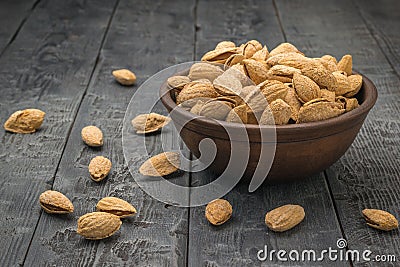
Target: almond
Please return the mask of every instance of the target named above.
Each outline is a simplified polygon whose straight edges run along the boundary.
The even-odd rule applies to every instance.
[[[74,207],[72,203],[66,196],[61,193],[57,191],[49,190],[47,190],[40,195],[39,199],[40,205],[46,213],[63,214],[71,213],[74,211]]]
[[[293,228],[300,223],[304,219],[305,215],[304,208],[299,205],[293,205],[285,205],[277,208],[267,213],[265,217],[265,222],[269,229],[278,232],[283,232]]]
[[[206,206],[205,215],[205,216],[210,223],[214,225],[220,225],[228,221],[232,214],[233,210],[231,205],[227,200],[221,199],[217,199],[212,201]]]
[[[81,132],[82,139],[88,146],[97,147],[102,146],[103,144],[103,134],[101,130],[97,127],[95,126],[87,126],[83,128]]]
[[[121,218],[125,218],[131,216],[133,216],[137,212],[135,208],[130,204],[124,200],[121,199],[116,197],[105,197],[98,202],[96,206],[97,211],[110,213],[118,216]]]
[[[109,173],[111,169],[112,165],[111,161],[108,159],[102,156],[97,156],[91,160],[89,165],[88,167],[91,178],[95,181],[98,182],[104,179]]]
[[[88,213],[84,215],[79,218],[77,224],[78,224],[77,231],[78,234],[81,235],[87,239],[93,240],[97,240],[106,238],[112,236],[115,232],[119,230],[122,223],[119,217],[113,214],[105,212],[91,212],[93,213]]]
[[[393,215],[386,211],[375,209],[363,209],[362,214],[368,226],[375,228],[380,230],[387,231],[393,230],[398,228],[398,222],[396,218]]]
[[[179,169],[180,163],[180,158],[179,153],[175,152],[164,152],[152,157],[143,163],[141,167],[140,166],[139,171],[142,175],[149,176],[155,176],[153,177],[161,176],[165,176],[173,173]]]
[[[133,85],[136,81],[136,76],[134,73],[127,69],[121,69],[117,70],[113,70],[112,74],[117,81],[122,85],[128,86]]]
[[[38,109],[26,109],[24,110],[20,110],[13,113],[7,120],[4,125],[5,130],[10,132],[17,133],[21,133],[26,134],[35,132],[41,126],[45,116],[45,112]]]

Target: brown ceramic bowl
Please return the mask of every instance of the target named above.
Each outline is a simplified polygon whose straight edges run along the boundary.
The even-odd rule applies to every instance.
[[[265,181],[269,183],[283,182],[297,180],[320,172],[327,168],[339,159],[346,151],[353,142],[363,123],[368,113],[375,103],[377,98],[377,91],[375,86],[367,77],[363,76],[363,85],[356,97],[361,105],[352,111],[324,121],[276,126],[276,151],[272,166]],[[182,127],[180,135],[187,146],[196,157],[200,157],[199,142],[205,138],[211,138],[217,146],[217,156],[209,168],[218,174],[223,172],[230,156],[231,142],[241,142],[240,137],[235,140],[230,140],[224,128],[229,128],[234,131],[238,124],[219,121],[202,117],[197,117],[193,114],[178,107],[171,116],[174,123]],[[270,126],[245,124],[250,144],[250,156],[246,171],[242,178],[251,178],[259,160],[261,144],[260,132],[268,130]],[[161,100],[169,112],[177,106],[166,83],[160,89]],[[182,126],[183,122],[188,122],[186,125]]]

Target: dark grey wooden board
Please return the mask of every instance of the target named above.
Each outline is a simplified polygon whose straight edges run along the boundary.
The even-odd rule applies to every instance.
[[[320,266],[322,262],[278,262],[275,257],[273,263],[269,260],[263,261],[258,260],[257,254],[266,244],[269,250],[313,249],[317,251],[324,248],[335,247],[337,239],[342,237],[327,184],[322,173],[299,183],[269,186],[265,185],[253,193],[248,193],[248,183],[241,183],[225,196],[233,206],[233,217],[229,222],[219,227],[215,227],[208,223],[204,216],[204,207],[190,208],[189,237],[189,266],[282,266],[306,266],[315,265]],[[197,23],[200,28],[197,34],[196,50],[198,59],[207,51],[213,48],[218,41],[225,40],[231,40],[239,43],[254,39],[266,44],[271,49],[284,40],[274,8],[273,1],[234,2],[230,1],[199,1],[197,12]],[[264,222],[266,212],[283,204],[298,204],[305,207],[307,216],[305,221],[294,229],[285,233],[275,233],[268,230]],[[211,181],[214,176],[209,172],[192,173],[192,186],[197,186]],[[350,266],[345,262],[331,263],[331,266]],[[230,16],[220,15],[220,6],[224,7],[224,12]]]
[[[321,53],[330,53],[340,58],[343,54],[348,53],[353,55],[354,68],[371,78],[378,88],[379,96],[376,106],[368,117],[358,136],[349,150],[337,163],[327,170],[328,178],[343,229],[350,248],[359,250],[370,249],[374,255],[381,254],[392,254],[399,255],[399,245],[400,239],[399,232],[382,233],[366,226],[360,213],[363,208],[375,208],[387,210],[399,217],[398,205],[400,196],[399,185],[399,141],[397,137],[400,127],[398,119],[400,92],[400,82],[394,70],[388,61],[360,15],[359,6],[347,1],[324,2],[318,1],[289,2],[282,3],[277,2],[281,16],[283,27],[289,40],[295,40],[306,53],[311,53],[317,56]],[[375,263],[354,262],[355,266],[374,266]],[[372,1],[362,1],[362,5],[373,6]],[[387,23],[394,23],[395,17],[389,17]],[[386,34],[381,27],[384,36],[390,36],[390,31]],[[313,12],[308,11],[309,6],[313,6]],[[371,16],[376,12],[371,9]]]
[[[15,40],[0,58],[0,85],[1,91],[0,108],[0,116],[4,122],[15,110],[33,107],[44,110],[47,114],[44,124],[38,133],[27,135],[18,135],[0,131],[0,147],[2,160],[0,164],[0,206],[5,215],[0,218],[1,229],[0,247],[0,261],[2,266],[11,266],[22,263],[41,213],[38,203],[39,194],[46,189],[50,188],[71,126],[93,69],[101,42],[101,37],[104,33],[113,8],[113,3],[106,1],[90,1],[83,3],[68,1],[57,2],[51,1],[44,1],[37,6],[24,25]]]
[[[9,44],[16,36],[20,28],[31,13],[32,10],[38,1],[36,0],[4,0],[0,2],[0,56],[4,50]]]
[[[399,45],[400,41],[400,35],[398,34],[400,26],[400,2],[395,0],[386,0],[382,1],[355,1],[356,6],[367,27],[383,52],[385,54],[386,58],[396,71],[400,77],[400,49]]]
[[[368,207],[385,209],[399,217],[400,142],[398,136],[400,129],[398,115],[400,110],[399,47],[400,4],[394,0],[372,1],[258,1],[211,1],[207,0],[179,1],[55,1],[8,0],[0,2],[0,117],[4,121],[14,110],[32,107],[40,108],[48,113],[41,131],[31,135],[16,135],[0,131],[0,207],[4,214],[0,218],[0,266],[74,266],[79,265],[112,266],[277,266],[285,265],[310,266],[310,262],[259,262],[256,253],[266,245],[270,249],[325,249],[329,246],[335,248],[337,239],[344,236],[350,249],[370,249],[374,254],[395,254],[398,259],[400,243],[399,232],[382,233],[366,226],[360,214],[361,209]],[[352,146],[340,160],[325,172],[297,183],[283,185],[265,186],[250,195],[246,183],[241,184],[225,197],[235,206],[232,219],[221,227],[213,227],[204,219],[204,207],[186,209],[166,205],[147,195],[135,182],[128,169],[122,151],[121,132],[126,107],[141,83],[159,70],[176,63],[197,59],[221,40],[231,40],[240,43],[255,38],[271,48],[286,39],[295,44],[308,55],[317,56],[328,53],[338,58],[347,53],[353,54],[354,67],[373,80],[379,90],[379,99]],[[95,242],[85,240],[75,233],[77,217],[94,210],[96,202],[101,198],[109,195],[121,197],[135,205],[139,211],[136,217],[125,219],[119,232],[111,238]],[[305,207],[307,215],[305,221],[290,231],[279,234],[269,231],[264,224],[265,213],[272,208],[289,203],[298,203]],[[67,216],[51,216],[42,212],[37,204],[39,193],[50,188],[61,191],[71,198],[75,206],[75,213]],[[98,185],[89,179],[87,168],[90,159],[98,154],[108,156],[113,162],[112,174]],[[145,141],[149,154],[161,153],[161,140],[174,149],[181,145],[172,127],[162,134],[134,138],[133,142]],[[80,129],[89,124],[98,125],[105,133],[105,145],[99,149],[88,148],[81,142]],[[110,71],[123,67],[132,68],[139,77],[135,87],[123,87],[114,82]],[[190,175],[181,172],[169,180],[177,184],[197,186],[208,182],[215,176],[207,172]],[[132,166],[136,170],[145,158],[133,149]],[[354,266],[397,266],[393,264],[353,262]],[[325,262],[324,266],[348,266],[350,262]],[[166,112],[159,102],[154,111],[161,113]],[[151,88],[146,96],[155,95],[159,88]],[[150,98],[144,97],[140,107],[146,106]]]
[[[194,2],[180,1],[134,1],[126,0],[119,3],[110,27],[95,73],[77,116],[54,182],[53,188],[64,193],[71,198],[75,206],[75,212],[70,216],[63,218],[43,214],[34,237],[25,265],[29,266],[37,264],[42,265],[74,266],[79,265],[112,266],[186,266],[186,260],[188,209],[169,206],[152,198],[140,189],[129,172],[127,164],[124,159],[121,139],[124,114],[130,100],[140,84],[156,72],[170,65],[191,60],[193,56],[194,20],[192,13]],[[110,238],[98,241],[87,241],[75,232],[78,217],[86,213],[94,211],[97,201],[106,196],[118,196],[132,203],[138,209],[138,214],[133,218],[125,219],[120,231]],[[87,167],[90,159],[97,155],[103,155],[109,158],[113,163],[112,173],[101,183],[94,183],[89,177]],[[83,127],[91,124],[97,125],[103,130],[105,137],[104,147],[98,149],[92,149],[83,144],[79,133]],[[112,69],[127,68],[134,70],[138,78],[137,85],[129,88],[117,84],[111,74]],[[150,155],[158,154],[161,150],[161,135],[151,135],[146,137],[138,136],[137,143],[146,140]],[[139,175],[137,170],[147,156],[135,153],[131,162],[136,170],[133,175]],[[175,131],[166,132],[165,143],[171,144],[179,139]],[[189,174],[183,173],[173,179],[178,183],[188,185]],[[158,95],[158,88],[151,88],[146,95]],[[147,96],[142,98],[143,106],[152,104]],[[166,113],[158,105],[156,111]]]

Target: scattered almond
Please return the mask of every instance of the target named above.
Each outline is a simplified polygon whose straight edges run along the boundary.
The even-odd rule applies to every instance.
[[[118,82],[122,85],[128,86],[133,85],[136,81],[136,76],[134,73],[127,69],[121,69],[117,70],[113,70],[112,74]]]
[[[79,218],[77,224],[78,224],[77,231],[78,234],[81,235],[87,239],[93,240],[97,240],[106,238],[111,236],[117,231],[118,231],[122,223],[119,217],[113,214],[105,212],[91,212],[93,213],[88,213],[84,215]]]
[[[274,209],[268,212],[265,217],[265,222],[269,229],[278,232],[283,232],[291,229],[304,220],[305,214],[303,207],[299,205],[294,205],[288,204],[290,205],[285,205]]]
[[[143,163],[141,167],[140,166],[139,171],[142,175],[149,176],[165,176],[173,173],[179,169],[180,163],[180,158],[179,153],[175,152],[164,152],[152,157]]]
[[[20,110],[13,113],[7,120],[4,125],[5,130],[10,132],[17,133],[21,133],[26,134],[35,132],[42,124],[46,113],[38,109],[26,109],[24,110]]]
[[[214,225],[220,225],[224,223],[228,220],[229,220],[232,214],[233,210],[231,205],[227,200],[221,199],[217,199],[212,201],[206,206],[205,215],[205,216],[210,223]]]
[[[118,216],[121,218],[132,216],[137,212],[135,208],[130,204],[124,200],[121,199],[116,197],[105,197],[98,202],[96,206],[97,211],[103,212],[107,212]]]
[[[111,161],[108,159],[102,156],[97,156],[91,160],[89,165],[88,167],[91,178],[95,181],[98,182],[104,179],[109,173],[111,169],[112,165]]]
[[[81,132],[82,139],[88,146],[97,147],[102,146],[103,144],[103,134],[101,130],[97,127],[95,126],[87,126],[83,128]]]
[[[57,191],[49,190],[47,190],[40,195],[39,200],[40,205],[44,211],[48,212],[46,213],[63,214],[71,213],[74,211],[74,207],[72,203],[66,196],[61,193]]]
[[[364,219],[365,219],[368,226],[381,230],[386,231],[397,229],[399,224],[397,220],[393,215],[386,211],[375,209],[364,209],[362,212]]]

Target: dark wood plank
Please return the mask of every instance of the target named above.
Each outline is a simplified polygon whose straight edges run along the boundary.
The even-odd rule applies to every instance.
[[[66,1],[59,2],[45,1],[38,5],[23,27],[15,40],[0,59],[0,86],[1,90],[0,109],[0,118],[4,122],[15,110],[34,107],[44,110],[47,114],[43,126],[37,133],[26,135],[8,133],[0,131],[0,149],[1,153],[0,172],[0,207],[4,213],[0,220],[1,229],[0,236],[0,266],[12,266],[22,263],[40,215],[38,199],[40,193],[51,186],[71,126],[93,70],[101,42],[101,37],[104,33],[113,9],[113,1],[90,1],[86,2]]]
[[[336,240],[342,237],[326,182],[322,173],[298,183],[276,185],[272,186],[264,185],[253,193],[248,193],[248,183],[241,183],[225,196],[233,206],[233,218],[222,226],[215,227],[208,223],[204,216],[204,207],[191,208],[190,212],[189,241],[189,266],[281,266],[284,262],[274,261],[259,261],[256,254],[267,245],[269,250],[313,249],[317,250],[336,246]],[[271,49],[284,40],[274,9],[273,1],[254,1],[248,2],[226,1],[199,1],[197,17],[200,29],[197,35],[197,58],[210,49],[218,42],[222,40],[232,40],[238,43],[253,39],[257,39],[266,44]],[[307,216],[304,222],[294,229],[285,233],[275,233],[267,229],[264,220],[267,211],[284,204],[299,204],[305,207]],[[192,186],[198,186],[212,180],[213,174],[206,172],[192,173]],[[285,265],[307,266],[314,265],[321,265],[321,263],[305,262],[289,262]],[[337,266],[348,266],[348,263],[339,263],[331,263]],[[221,6],[224,13],[229,15],[221,17]]]
[[[367,227],[360,213],[363,208],[376,208],[390,211],[399,219],[398,205],[400,196],[398,176],[400,172],[399,157],[399,139],[397,134],[400,128],[398,117],[400,98],[400,81],[394,70],[386,59],[361,17],[357,6],[348,1],[323,2],[310,0],[305,2],[277,1],[283,25],[289,40],[295,40],[303,50],[316,56],[322,53],[329,53],[339,57],[346,53],[353,54],[354,68],[368,76],[377,86],[379,93],[377,104],[371,112],[359,134],[351,147],[342,158],[327,171],[329,182],[350,249],[356,249],[361,250],[370,249],[374,255],[381,254],[392,254],[399,255],[400,239],[397,230],[390,233],[383,233]],[[390,39],[394,46],[398,46],[398,38]],[[373,263],[356,263],[354,265],[369,265],[373,267]],[[398,18],[388,16],[388,20],[396,19],[399,24]],[[308,9],[312,6],[312,12]]]
[[[399,27],[400,23],[400,2],[393,0],[386,0],[382,1],[354,1],[367,27],[390,63],[394,68],[399,76],[400,74],[400,49],[399,45],[400,41]]]
[[[37,265],[51,265],[74,266],[80,265],[107,266],[185,266],[186,262],[187,225],[188,209],[169,206],[152,198],[140,189],[130,174],[124,158],[121,138],[124,114],[130,100],[140,84],[153,74],[164,68],[177,63],[193,59],[194,18],[191,14],[194,2],[180,1],[151,1],[147,2],[126,0],[119,3],[103,48],[101,52],[101,57],[87,94],[80,108],[57,173],[53,188],[62,192],[71,198],[75,206],[75,213],[65,218],[43,214],[34,237],[26,262],[26,266]],[[110,238],[98,241],[88,241],[75,233],[78,217],[88,212],[94,211],[97,200],[110,195],[122,198],[132,203],[138,209],[138,214],[133,218],[124,220],[121,230]],[[112,173],[101,183],[94,183],[89,177],[87,167],[90,159],[96,155],[103,155],[110,158],[113,164]],[[81,128],[90,124],[98,125],[103,131],[105,136],[105,145],[99,149],[92,149],[84,145],[80,136]],[[123,67],[131,69],[138,75],[137,85],[133,87],[123,87],[116,83],[111,74],[111,70]],[[161,153],[160,135],[145,136],[150,154]],[[149,97],[158,95],[158,88],[150,88],[137,110],[151,104]],[[132,175],[139,175],[137,170],[147,155],[136,154],[130,163],[137,169]],[[169,145],[178,140],[176,132],[166,132],[165,145]],[[181,173],[174,181],[188,185],[189,174]],[[143,142],[143,136],[138,136],[131,142]],[[156,110],[165,113],[158,105]]]
[[[4,52],[3,51],[16,35],[23,23],[29,15],[37,2],[37,0],[4,0],[0,2],[0,55]]]

